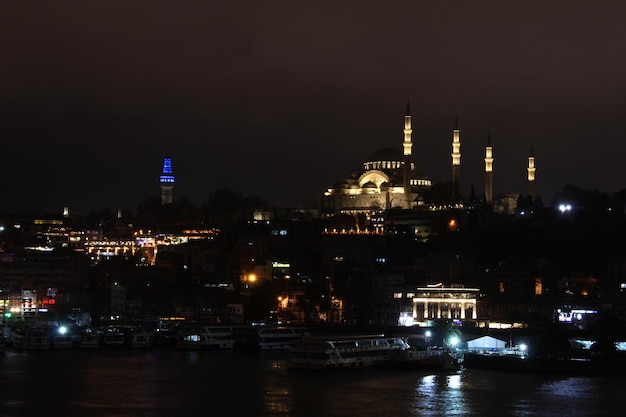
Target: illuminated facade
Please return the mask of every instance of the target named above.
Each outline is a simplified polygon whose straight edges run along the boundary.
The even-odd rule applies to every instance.
[[[404,120],[402,152],[394,148],[385,148],[376,152],[349,178],[327,190],[322,200],[322,214],[374,212],[394,208],[410,209],[419,204],[420,194],[432,186],[431,180],[426,176],[418,171],[412,160],[412,133],[410,109],[407,103],[407,111]]]
[[[447,196],[439,193],[437,189],[433,189],[433,183],[429,177],[418,170],[412,160],[413,150],[411,113],[408,103],[404,118],[402,151],[395,148],[384,148],[375,152],[348,178],[327,189],[322,198],[321,213],[324,217],[339,214],[357,215],[362,214],[371,215],[391,209],[413,209],[419,206],[433,210],[443,210],[451,208],[459,208],[463,206],[463,198],[461,190],[461,145],[459,123],[456,117],[452,133],[451,154],[451,190]],[[484,156],[485,174],[484,201],[496,210],[502,211],[498,195],[494,202],[493,181],[494,154],[489,131]],[[531,155],[528,160],[528,179],[529,193],[533,201],[536,197],[535,190],[535,161],[531,151]]]
[[[118,256],[135,258],[138,265],[146,266],[155,264],[159,248],[181,245],[191,241],[212,240],[219,234],[219,230],[215,229],[186,229],[177,234],[161,234],[153,235],[151,231],[138,230],[133,234],[132,238],[126,239],[113,239],[101,236],[86,237],[83,245],[85,253],[89,256],[93,264],[98,264],[103,260]]]
[[[476,288],[466,288],[458,286],[446,287],[440,285],[430,286],[423,288],[418,288],[416,293],[412,294],[413,308],[413,317],[415,321],[424,320],[444,319],[459,320],[478,320],[477,301],[477,296],[480,290]]]
[[[175,180],[175,176],[173,175],[171,159],[169,156],[164,159],[162,175],[160,176],[161,194],[161,201],[163,205],[172,203],[172,194]]]

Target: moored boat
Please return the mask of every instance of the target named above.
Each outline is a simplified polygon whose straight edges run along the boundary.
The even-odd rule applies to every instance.
[[[124,332],[120,328],[113,326],[109,326],[104,328],[99,331],[99,345],[104,348],[121,347],[125,346],[126,338]]]
[[[178,348],[193,350],[209,350],[232,349],[235,342],[233,328],[228,326],[205,326],[200,325],[185,327],[179,330],[179,338],[177,344]]]
[[[238,334],[235,340],[235,347],[241,349],[264,350],[286,350],[296,343],[304,340],[306,333],[286,326],[263,326],[261,327],[253,327],[244,332]]]
[[[371,336],[352,336],[325,338],[310,338],[291,347],[289,351],[288,369],[322,369],[355,368],[381,366],[390,363],[394,351],[401,351],[409,349],[408,343],[402,337],[387,337],[383,335],[375,335]]]
[[[34,350],[46,350],[51,348],[50,333],[46,327],[35,325],[30,325],[26,326],[21,326],[14,329],[11,334],[11,342],[15,349]]]
[[[67,327],[63,326],[52,326],[48,328],[50,340],[50,348],[59,350],[60,349],[68,349],[73,348],[74,344],[73,336],[68,331]]]
[[[455,355],[448,351],[439,349],[420,350],[412,349],[393,350],[390,360],[390,366],[399,369],[417,369],[440,370],[456,370],[460,369],[460,364],[458,359]]]
[[[130,332],[128,336],[129,342],[130,347],[135,348],[145,348],[153,346],[153,337],[152,332],[144,330],[138,329],[135,331]]]
[[[562,374],[575,375],[613,375],[626,376],[626,358],[622,357],[604,358],[566,357],[531,357],[524,355],[510,355],[495,353],[484,353],[468,352],[463,355],[463,367],[470,369],[483,369],[510,372]]]
[[[100,342],[98,333],[94,329],[89,327],[79,328],[74,336],[74,347],[82,349],[94,349],[100,347]]]

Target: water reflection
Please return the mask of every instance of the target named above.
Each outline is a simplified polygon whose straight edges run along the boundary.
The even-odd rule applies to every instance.
[[[417,380],[415,392],[413,409],[416,416],[439,416],[443,415],[452,416],[460,415],[465,416],[470,414],[464,397],[462,375],[460,374],[433,374],[423,376]]]
[[[176,350],[155,350],[138,352],[122,351],[55,352],[19,354],[11,352],[0,356],[0,367],[4,383],[0,392],[0,416],[5,417],[40,417],[45,409],[52,415],[102,417],[170,417],[218,410],[236,415],[272,417],[277,416],[373,417],[462,416],[501,417],[505,416],[580,417],[616,415],[615,410],[626,410],[626,380],[622,378],[575,378],[470,370],[458,372],[432,372],[413,370],[358,369],[333,372],[297,372],[286,369],[286,353],[187,352]]]
[[[283,359],[270,358],[265,364],[268,369],[264,383],[264,400],[266,415],[289,415],[293,412],[291,380],[288,377],[286,363]]]

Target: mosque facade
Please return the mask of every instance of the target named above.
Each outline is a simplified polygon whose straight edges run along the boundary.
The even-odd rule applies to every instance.
[[[432,187],[432,180],[418,169],[412,160],[412,133],[410,109],[407,103],[407,110],[404,120],[404,138],[402,150],[391,148],[383,148],[374,153],[348,178],[328,189],[322,199],[321,210],[322,214],[332,214],[343,213],[350,214],[362,212],[380,211],[394,208],[411,209],[422,203],[424,193]]]
[[[461,148],[460,133],[457,119],[452,134],[452,144],[451,161],[452,171],[450,189],[445,191],[445,199],[437,193],[433,193],[433,183],[427,175],[417,168],[412,158],[412,130],[410,109],[408,102],[404,119],[404,138],[401,150],[394,148],[384,148],[375,152],[356,170],[349,177],[327,189],[321,200],[321,215],[372,213],[393,209],[438,208],[460,208],[463,204],[460,191],[461,172]],[[479,199],[492,206],[495,212],[512,212],[511,199],[516,200],[517,196],[507,195],[496,201],[493,196],[493,177],[494,153],[489,132],[487,139],[484,162],[485,184],[484,195]],[[535,201],[535,158],[531,147],[527,170],[528,192],[531,199]]]

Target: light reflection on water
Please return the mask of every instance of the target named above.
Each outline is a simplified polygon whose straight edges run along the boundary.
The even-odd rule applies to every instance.
[[[626,381],[622,378],[587,378],[555,377],[472,370],[457,372],[395,371],[364,369],[329,372],[299,372],[286,369],[286,352],[251,353],[231,352],[201,352],[155,349],[140,351],[125,350],[115,351],[8,353],[0,356],[0,416],[5,417],[42,416],[42,410],[50,410],[46,415],[61,416],[171,417],[189,414],[208,414],[227,412],[240,415],[297,417],[302,416],[416,417],[421,416],[506,416],[587,417],[615,415],[615,410],[626,410]]]
[[[465,401],[462,389],[462,379],[460,374],[453,374],[438,373],[423,376],[417,379],[413,408],[415,416],[439,416],[443,415],[452,416],[465,416],[469,415],[469,411],[466,407]]]

